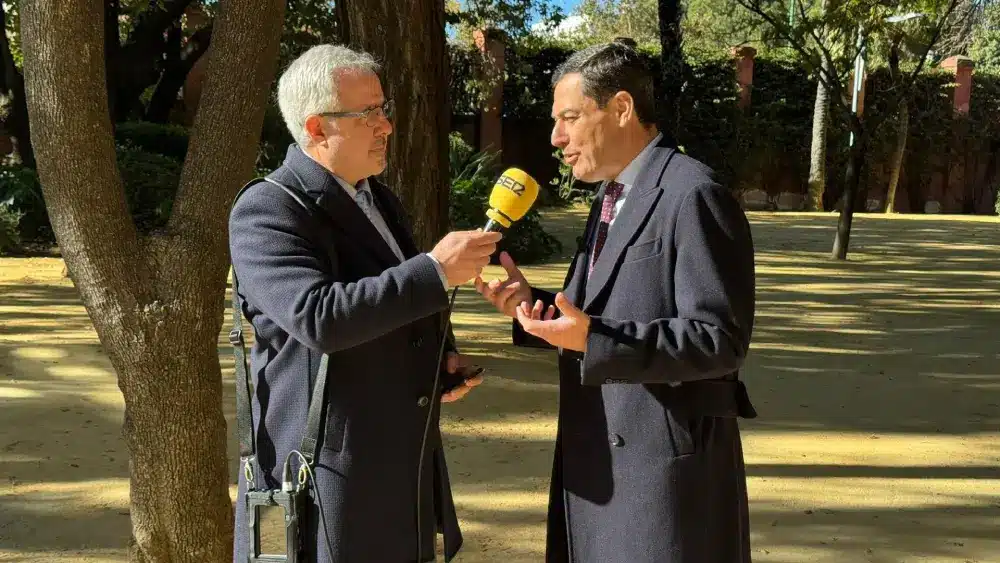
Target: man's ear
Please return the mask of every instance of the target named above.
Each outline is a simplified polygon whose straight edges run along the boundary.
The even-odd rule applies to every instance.
[[[306,120],[304,126],[307,133],[313,142],[323,142],[327,137],[327,135],[323,128],[324,124],[324,120],[320,117],[316,115],[311,115]]]
[[[612,103],[618,116],[619,126],[624,127],[635,114],[634,98],[626,91],[620,91],[612,98]]]

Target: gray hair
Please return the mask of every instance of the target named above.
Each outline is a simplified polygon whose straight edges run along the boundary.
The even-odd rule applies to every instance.
[[[279,78],[277,90],[277,100],[284,121],[293,139],[303,147],[309,142],[309,137],[305,129],[305,121],[311,115],[335,110],[339,100],[339,95],[334,75],[341,71],[351,71],[376,74],[382,69],[371,54],[353,50],[343,46],[326,44],[314,46],[306,51],[292,62]]]

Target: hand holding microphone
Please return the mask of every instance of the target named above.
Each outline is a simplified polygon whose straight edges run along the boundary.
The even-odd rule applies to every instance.
[[[498,232],[484,232],[479,230],[451,232],[441,239],[430,253],[442,267],[449,286],[458,286],[477,277],[490,260],[490,256],[496,252],[497,244],[502,239],[502,234]]]
[[[491,231],[509,227],[524,216],[536,200],[539,190],[537,182],[522,170],[513,168],[506,171],[495,184],[489,200],[490,208],[487,212],[489,220],[484,230]],[[477,275],[475,282],[477,291],[493,304],[498,311],[512,318],[516,317],[517,306],[524,301],[531,301],[531,287],[510,256],[505,252],[500,254],[500,262],[507,274],[507,279],[502,282],[498,279],[486,283]]]
[[[462,231],[449,233],[435,247],[430,253],[441,265],[450,286],[458,286],[471,280],[478,279],[483,268],[489,264],[490,258],[496,251],[498,242],[502,239],[501,229],[510,227],[513,222],[522,218],[537,198],[539,187],[536,181],[523,171],[516,168],[510,168],[503,173],[494,185],[489,201],[490,207],[486,214],[490,218],[483,231]]]

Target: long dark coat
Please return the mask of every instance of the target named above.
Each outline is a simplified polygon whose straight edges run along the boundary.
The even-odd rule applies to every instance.
[[[749,347],[754,316],[755,290],[753,246],[748,222],[733,195],[712,180],[711,170],[662,142],[654,150],[618,214],[591,276],[587,275],[590,243],[600,215],[604,189],[600,190],[563,288],[568,298],[592,317],[586,352],[559,351],[560,403],[549,507],[546,561],[553,563],[749,563],[750,555],[745,468],[736,416],[756,416],[737,375]],[[514,343],[542,347],[545,343],[523,332],[515,320]],[[534,298],[553,303],[553,294],[535,289]]]
[[[315,502],[310,517],[311,559],[323,563],[397,563],[417,560],[416,509],[419,453],[428,409],[434,409],[421,478],[422,560],[432,560],[435,531],[443,531],[447,560],[457,552],[462,541],[451,493],[438,424],[440,391],[431,397],[443,317],[449,299],[433,260],[417,251],[398,200],[387,188],[370,179],[374,198],[407,259],[401,264],[358,206],[330,174],[293,144],[284,163],[271,177],[284,185],[296,188],[317,204],[320,212],[311,214],[279,187],[262,181],[247,190],[237,201],[230,218],[230,247],[244,315],[251,320],[256,336],[251,356],[253,418],[261,472],[269,487],[278,487],[285,455],[299,446],[304,429],[311,387],[322,353],[330,353],[326,434],[318,453],[316,480],[332,543],[333,559],[328,558]],[[247,526],[241,498],[247,484],[240,470],[234,563],[246,561]]]

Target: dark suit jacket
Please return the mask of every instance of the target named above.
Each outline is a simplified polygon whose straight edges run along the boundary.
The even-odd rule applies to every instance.
[[[251,357],[254,391],[252,402],[260,468],[268,487],[278,487],[286,453],[300,446],[312,384],[322,353],[330,354],[325,435],[319,448],[316,478],[335,557],[329,560],[321,529],[317,535],[318,506],[310,515],[311,534],[320,536],[310,561],[392,563],[417,560],[416,508],[418,459],[428,409],[433,409],[429,441],[423,462],[421,499],[423,559],[432,559],[435,528],[443,530],[448,560],[460,549],[461,536],[451,494],[438,425],[440,391],[432,393],[447,294],[433,261],[415,248],[400,202],[387,188],[370,179],[373,196],[407,259],[401,264],[370,222],[331,174],[293,145],[284,163],[270,178],[301,191],[319,207],[312,215],[279,187],[263,181],[249,188],[234,205],[229,224],[232,261],[239,280],[240,305],[256,331]],[[246,486],[241,470],[236,527],[236,563],[245,561],[247,538],[241,497]]]
[[[749,224],[733,195],[713,180],[710,169],[661,142],[655,149],[624,202],[588,280],[589,245],[582,244],[571,264],[564,288],[568,298],[592,317],[586,353],[559,351],[560,403],[548,522],[547,561],[582,563],[738,563],[750,561],[747,499],[743,456],[736,416],[755,416],[737,373],[748,351],[754,316],[754,256]],[[600,215],[603,189],[594,203],[582,241],[590,241]],[[516,344],[536,346],[542,342],[523,332],[515,320],[514,339]],[[553,294],[535,289],[534,298],[552,303]]]

